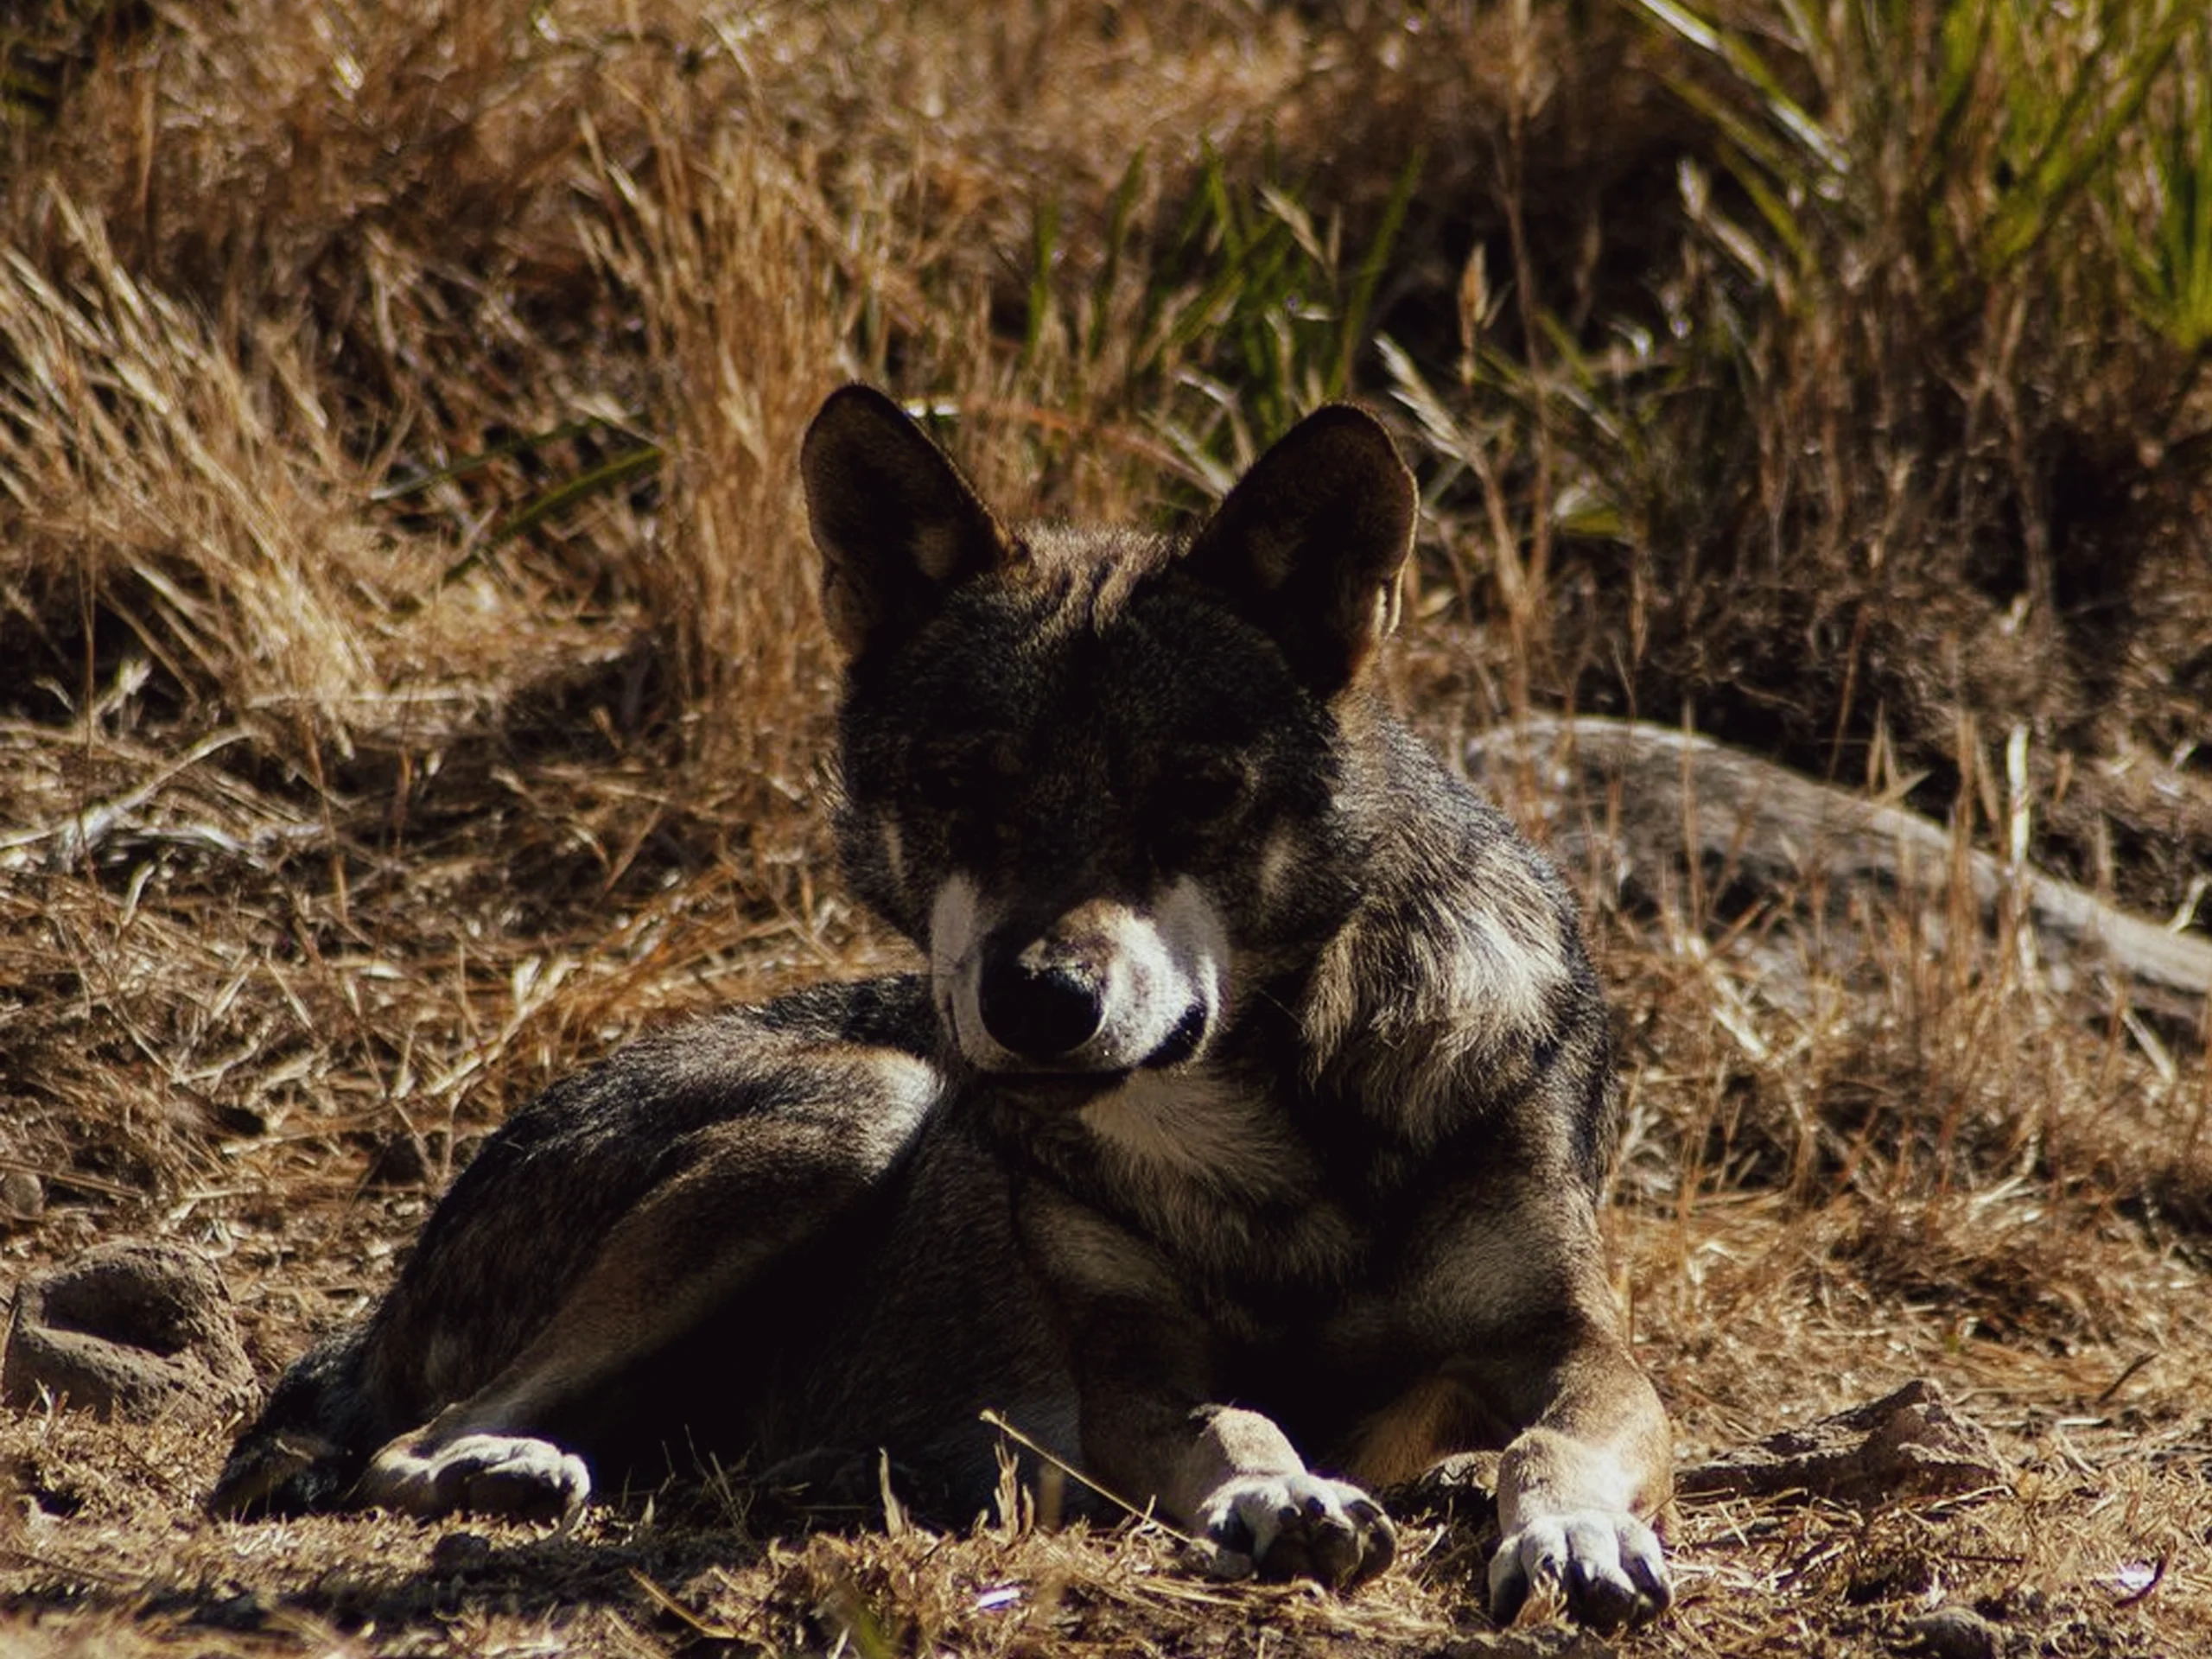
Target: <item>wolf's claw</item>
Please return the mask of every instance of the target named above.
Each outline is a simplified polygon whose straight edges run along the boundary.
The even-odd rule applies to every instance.
[[[1510,1623],[1540,1586],[1555,1596],[1569,1618],[1600,1631],[1649,1621],[1670,1604],[1672,1591],[1662,1548],[1651,1528],[1631,1515],[1592,1510],[1539,1517],[1502,1541],[1488,1572],[1491,1615],[1501,1624]]]
[[[1217,1567],[1230,1577],[1249,1573],[1268,1579],[1309,1578],[1337,1590],[1350,1590],[1387,1568],[1395,1555],[1395,1529],[1381,1506],[1357,1487],[1316,1475],[1242,1476],[1216,1490],[1200,1516],[1206,1537],[1217,1551]]]

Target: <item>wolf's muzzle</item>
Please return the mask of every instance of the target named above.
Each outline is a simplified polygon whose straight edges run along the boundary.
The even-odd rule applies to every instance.
[[[957,873],[944,883],[932,908],[929,942],[937,1007],[963,1057],[982,1071],[1109,1077],[1140,1068],[1179,1065],[1203,1054],[1226,1010],[1230,959],[1225,931],[1209,895],[1194,880],[1179,880],[1141,905],[1116,898],[1093,898],[1066,908],[1030,905],[1018,909],[987,897],[972,878]]]

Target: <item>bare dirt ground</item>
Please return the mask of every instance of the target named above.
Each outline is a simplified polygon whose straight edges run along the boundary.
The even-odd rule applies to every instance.
[[[2212,411],[2198,383],[2212,329],[2212,137],[2202,103],[2212,22],[2158,0],[2038,16],[1897,0],[1821,22],[1783,4],[1222,5],[1041,3],[1001,17],[949,4],[48,3],[0,16],[0,1295],[109,1240],[170,1241],[214,1265],[258,1382],[375,1297],[454,1166],[543,1083],[652,1023],[904,958],[841,894],[823,833],[830,662],[796,493],[798,435],[828,389],[858,376],[929,408],[988,494],[1046,513],[1163,518],[1201,503],[1300,408],[1353,394],[1393,423],[1430,507],[1389,695],[1500,794],[1580,880],[1621,1033],[1628,1105],[1611,1224],[1639,1346],[1679,1425],[1678,1605],[1653,1628],[1601,1642],[1552,1624],[1497,1631],[1480,1611],[1490,1522],[1478,1497],[1409,1494],[1401,1563],[1355,1597],[1207,1581],[1162,1528],[1044,1528],[1015,1494],[963,1533],[817,1513],[721,1473],[598,1508],[573,1532],[365,1516],[219,1524],[200,1510],[238,1414],[213,1387],[130,1422],[47,1396],[0,1408],[0,1653],[2185,1655],[2212,1650],[2212,1074],[2196,951],[2212,952]],[[1745,758],[1718,785],[1559,746],[1558,710],[1716,733]],[[2175,943],[2182,969],[2149,976],[2052,923],[2055,883]],[[1913,814],[1944,853],[1891,853],[1758,807],[1815,798]],[[1816,1426],[1922,1380],[1941,1392],[1858,1426]]]

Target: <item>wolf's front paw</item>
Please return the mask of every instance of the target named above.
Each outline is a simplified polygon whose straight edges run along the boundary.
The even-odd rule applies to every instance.
[[[1502,1541],[1489,1570],[1489,1586],[1492,1616],[1502,1624],[1511,1622],[1535,1592],[1556,1599],[1569,1617],[1599,1631],[1648,1621],[1669,1605],[1672,1590],[1662,1547],[1652,1529],[1631,1515],[1600,1510],[1586,1510],[1537,1517]]]
[[[479,1432],[433,1446],[405,1439],[387,1445],[372,1461],[356,1492],[360,1502],[429,1518],[461,1510],[532,1520],[572,1521],[588,1498],[591,1483],[588,1467],[581,1459],[545,1440]]]
[[[1395,1529],[1378,1503],[1356,1486],[1311,1474],[1238,1477],[1218,1487],[1205,1503],[1199,1518],[1206,1538],[1217,1552],[1214,1567],[1225,1576],[1256,1575],[1268,1579],[1310,1578],[1334,1589],[1348,1590],[1383,1571],[1395,1555]]]

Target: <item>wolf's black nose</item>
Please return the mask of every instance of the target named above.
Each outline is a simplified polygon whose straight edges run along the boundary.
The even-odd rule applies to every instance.
[[[980,1013],[986,1031],[1001,1046],[1027,1061],[1045,1063],[1071,1052],[1095,1036],[1103,1022],[1104,1007],[1101,990],[1077,964],[1051,962],[1034,967],[1019,957],[1004,957],[986,965],[979,988]]]

